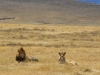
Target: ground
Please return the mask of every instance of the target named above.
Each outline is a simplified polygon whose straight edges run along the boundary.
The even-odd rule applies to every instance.
[[[35,25],[17,24],[0,24],[0,66],[0,75],[100,75],[100,33],[100,26],[74,26],[64,25],[48,24],[42,25],[44,24],[39,25]],[[24,62],[18,63],[15,61],[15,57],[17,53],[17,50],[21,47],[22,47],[25,49],[27,56],[36,58],[40,61],[38,62]],[[59,52],[66,52],[66,59],[69,60],[74,60],[79,64],[74,66],[66,64],[59,64],[58,59],[59,61]]]

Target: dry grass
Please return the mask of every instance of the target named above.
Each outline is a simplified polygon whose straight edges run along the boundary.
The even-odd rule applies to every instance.
[[[0,65],[0,75],[100,75],[100,49],[100,27],[98,26],[78,26],[52,25],[29,25],[7,24],[0,24]],[[38,60],[39,58],[39,62],[37,62],[17,63],[15,60],[15,56],[17,51],[21,46],[24,48],[27,54],[27,56],[31,57],[32,56],[37,58]],[[76,66],[72,66],[67,64],[59,64],[58,62],[59,56],[58,52],[62,52],[62,51],[66,52],[66,59],[70,60],[74,60],[80,65]]]

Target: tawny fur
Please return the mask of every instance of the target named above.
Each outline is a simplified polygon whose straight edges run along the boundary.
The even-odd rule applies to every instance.
[[[64,64],[66,62],[65,57],[66,52],[59,52],[60,57],[59,62],[60,64]]]

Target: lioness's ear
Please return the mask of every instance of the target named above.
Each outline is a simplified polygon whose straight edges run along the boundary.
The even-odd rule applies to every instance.
[[[63,53],[66,54],[66,52]]]
[[[61,53],[59,51],[59,55],[61,55]]]

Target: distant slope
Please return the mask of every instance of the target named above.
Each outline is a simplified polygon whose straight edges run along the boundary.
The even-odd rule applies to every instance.
[[[0,20],[0,23],[23,23],[32,24],[37,23],[50,24],[54,23],[52,24],[61,24],[78,25],[100,25],[100,6],[98,5],[94,5],[86,3],[79,2],[74,0],[14,0],[16,1],[12,0],[1,0],[0,3],[0,18],[10,18],[12,17],[16,19],[12,19]]]

